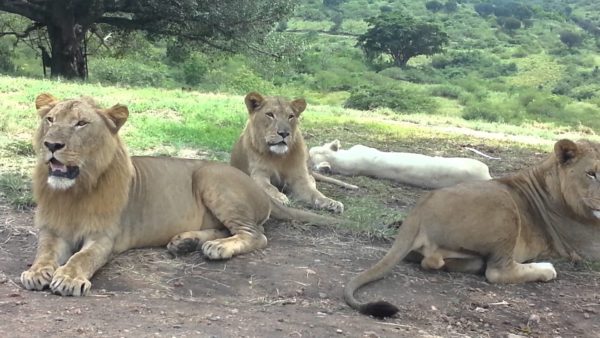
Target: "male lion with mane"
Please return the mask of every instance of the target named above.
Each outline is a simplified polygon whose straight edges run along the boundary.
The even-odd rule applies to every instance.
[[[246,173],[275,200],[285,205],[289,202],[288,197],[280,191],[289,192],[294,197],[301,201],[308,203],[319,209],[324,209],[339,213],[343,212],[343,204],[327,197],[317,190],[314,177],[309,173],[307,148],[298,125],[300,114],[306,109],[306,103],[304,99],[298,99],[290,101],[280,97],[264,97],[258,93],[252,92],[245,97],[245,101],[249,114],[249,118],[245,128],[233,148],[231,156],[231,165]],[[333,180],[323,176],[325,181],[344,186],[343,182]],[[351,189],[357,186],[344,185]]]
[[[551,262],[530,262],[541,257],[565,257],[573,260],[588,259],[600,259],[600,144],[587,141],[574,142],[566,139],[556,142],[553,153],[537,165],[512,175],[497,179],[465,183],[427,193],[406,217],[389,252],[374,266],[354,278],[344,288],[344,298],[348,304],[362,313],[379,317],[391,316],[399,310],[387,302],[360,303],[354,296],[356,290],[366,284],[382,278],[402,259],[412,252],[422,257],[421,264],[423,268],[465,272],[485,272],[486,279],[493,283],[516,283],[553,280],[557,274]]]
[[[39,232],[37,255],[30,269],[21,274],[21,283],[29,290],[41,290],[48,287],[56,294],[78,296],[87,294],[91,288],[90,277],[108,261],[110,256],[132,248],[167,245],[168,251],[178,254],[200,249],[209,259],[224,259],[265,247],[267,243],[262,224],[271,216],[282,219],[293,219],[328,225],[336,220],[332,218],[282,206],[276,203],[244,173],[226,164],[197,160],[160,157],[130,157],[117,134],[129,115],[127,107],[118,105],[103,110],[89,98],[59,101],[49,94],[41,94],[34,101],[41,120],[33,141],[37,157],[33,178],[34,195],[38,204],[35,219]]]

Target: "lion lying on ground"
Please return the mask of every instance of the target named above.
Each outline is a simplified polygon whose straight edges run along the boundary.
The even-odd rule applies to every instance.
[[[40,94],[35,101],[41,121],[33,141],[37,159],[33,179],[34,194],[38,204],[35,219],[39,232],[37,256],[30,269],[22,273],[21,282],[28,289],[41,290],[48,286],[56,294],[78,296],[87,294],[91,286],[89,280],[95,272],[107,262],[110,256],[131,248],[168,245],[169,252],[178,254],[200,249],[209,259],[224,259],[265,247],[267,243],[262,224],[271,216],[283,219],[294,219],[321,224],[336,221],[331,218],[281,206],[274,202],[244,173],[227,165],[207,161],[158,157],[129,157],[117,133],[128,117],[128,109],[120,104],[107,109],[101,109],[89,98],[60,101],[48,94]]]
[[[434,157],[419,154],[395,152],[383,152],[373,148],[361,145],[355,145],[347,150],[342,149],[339,139],[321,146],[312,147],[309,152],[313,170],[328,172],[351,176],[362,175],[393,180],[399,182],[427,188],[437,188],[446,187],[462,182],[478,180],[487,180],[491,179],[487,165],[477,160],[468,158],[456,158]]]
[[[306,107],[305,99],[298,99],[290,101],[280,97],[264,97],[254,91],[245,96],[245,103],[249,112],[249,119],[243,132],[233,148],[231,156],[231,165],[246,173],[274,199],[284,204],[289,202],[288,197],[280,191],[287,192],[300,201],[306,202],[320,209],[325,209],[339,213],[343,212],[343,204],[327,197],[317,190],[314,178],[310,175],[307,164],[308,158],[306,146],[298,125],[298,119]]]
[[[538,165],[506,177],[489,181],[469,182],[431,192],[426,195],[406,217],[389,252],[373,267],[353,278],[345,287],[344,296],[347,304],[365,314],[383,317],[392,315],[399,310],[388,302],[360,303],[353,296],[357,289],[366,284],[379,279],[392,270],[394,265],[413,251],[422,255],[421,265],[427,269],[446,269],[450,271],[473,272],[485,271],[486,279],[493,283],[515,283],[553,280],[557,275],[552,263],[524,263],[543,257],[561,256],[576,260],[583,258],[600,260],[600,144],[586,141],[573,142],[569,140],[561,140],[555,144],[554,153]]]

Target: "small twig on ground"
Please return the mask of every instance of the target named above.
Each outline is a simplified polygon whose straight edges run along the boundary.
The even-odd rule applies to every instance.
[[[499,160],[502,159],[498,157],[494,157],[486,154],[476,149],[469,147],[464,147],[464,149],[471,151],[479,155],[489,159]]]

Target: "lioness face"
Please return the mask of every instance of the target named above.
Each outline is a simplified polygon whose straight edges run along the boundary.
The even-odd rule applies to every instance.
[[[48,170],[47,182],[50,188],[58,190],[65,190],[71,188],[83,175],[85,179],[95,179],[109,163],[107,159],[112,157],[117,148],[117,139],[113,136],[124,122],[127,117],[127,108],[120,106],[116,106],[107,110],[102,110],[95,105],[91,99],[83,99],[59,101],[49,94],[41,94],[36,100],[36,108],[41,119],[34,141],[35,150],[38,156],[38,165],[47,166]]]
[[[568,140],[561,140],[555,144],[555,154],[560,164],[560,172],[559,170],[562,194],[565,201],[578,215],[600,219],[600,144],[584,141],[580,141],[576,143]]]
[[[246,96],[245,101],[247,107],[250,115],[250,122],[254,127],[255,134],[253,138],[262,138],[261,143],[266,147],[268,151],[274,154],[281,155],[286,154],[295,141],[294,137],[298,127],[298,119],[300,115],[306,108],[306,103],[304,99],[298,99],[290,101],[280,97],[264,97],[254,91]]]
[[[329,143],[327,143],[322,146],[317,146],[310,148],[309,152],[310,162],[313,170],[322,172],[331,173],[331,166],[330,162],[332,157],[334,157],[336,152],[341,148],[341,143],[337,139]]]

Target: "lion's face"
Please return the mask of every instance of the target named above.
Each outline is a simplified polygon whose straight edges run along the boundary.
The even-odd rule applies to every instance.
[[[295,141],[298,128],[298,119],[300,115],[306,108],[306,103],[304,99],[298,99],[290,101],[280,97],[264,97],[254,91],[246,95],[245,102],[250,115],[249,123],[253,125],[252,132],[252,141],[256,147],[267,150],[271,153],[279,155],[286,154]]]
[[[81,180],[92,181],[96,179],[109,164],[118,146],[119,141],[115,134],[127,119],[128,112],[126,107],[118,105],[106,110],[100,109],[91,99],[85,98],[71,100],[59,101],[49,94],[40,94],[36,100],[36,107],[41,120],[34,139],[34,146],[38,159],[38,166],[47,167],[47,183],[50,188],[58,190],[67,190]]]
[[[310,148],[309,153],[310,160],[310,164],[313,170],[327,173],[331,173],[331,158],[335,156],[335,154],[341,147],[341,142],[337,139],[329,143],[326,143],[321,146],[317,146]]]
[[[576,143],[568,140],[561,140],[555,144],[555,155],[559,164],[559,173],[560,187],[564,200],[574,212],[583,217],[600,219],[600,144],[584,141],[580,141]]]

